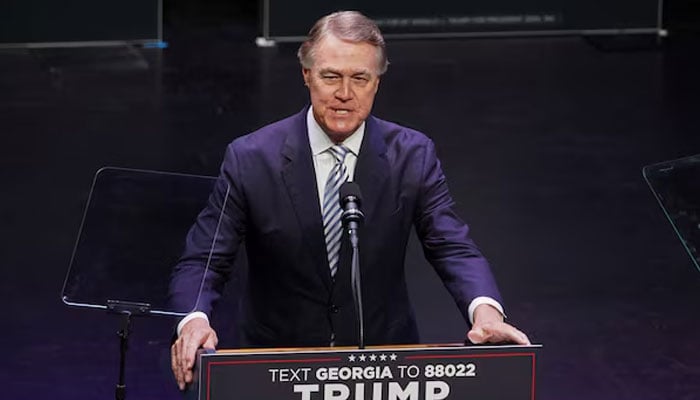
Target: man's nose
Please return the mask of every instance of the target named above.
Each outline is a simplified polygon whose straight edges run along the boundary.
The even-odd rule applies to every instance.
[[[338,99],[343,101],[347,101],[353,98],[353,94],[350,79],[344,78],[341,83],[335,94]]]

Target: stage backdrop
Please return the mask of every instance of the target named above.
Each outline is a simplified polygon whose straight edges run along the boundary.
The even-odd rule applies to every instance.
[[[153,41],[161,39],[161,8],[162,0],[1,0],[0,4],[0,44],[52,42],[137,41]]]
[[[433,35],[450,36],[482,34],[551,33],[654,33],[660,29],[660,0],[475,0],[471,1],[455,0],[419,0],[415,1],[395,0],[342,0],[331,2],[320,0],[262,0],[262,34],[265,38],[280,40],[297,40],[306,35],[313,22],[321,16],[336,10],[359,10],[375,20],[386,35]]]

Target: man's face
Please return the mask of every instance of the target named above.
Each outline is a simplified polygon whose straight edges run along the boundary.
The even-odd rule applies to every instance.
[[[314,116],[316,120],[333,142],[340,143],[357,129],[370,113],[379,83],[379,50],[369,43],[354,43],[345,41],[329,35],[316,44],[312,68],[302,68],[304,80],[309,89]]]

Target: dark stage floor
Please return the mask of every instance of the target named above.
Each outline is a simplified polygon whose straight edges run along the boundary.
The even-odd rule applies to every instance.
[[[492,262],[512,321],[545,347],[539,378],[538,399],[653,400],[700,399],[700,322],[700,273],[695,269],[642,179],[641,168],[647,164],[700,152],[700,126],[696,114],[700,101],[700,40],[673,38],[661,50],[626,45],[611,51],[576,38],[521,38],[468,40],[398,41],[389,42],[390,70],[383,80],[374,110],[378,116],[422,130],[435,140],[454,196],[478,243]],[[58,299],[93,174],[104,165],[215,175],[226,144],[234,138],[302,108],[307,100],[293,46],[257,49],[249,27],[192,28],[169,32],[168,50],[126,47],[71,49],[0,50],[0,170],[3,186],[0,197],[4,358],[0,366],[0,399],[112,399],[118,364],[117,318],[94,311],[68,308]],[[135,320],[127,377],[130,399],[178,398],[168,374],[166,354],[173,320]],[[410,284],[425,343],[461,341],[466,327],[414,241],[409,250]]]

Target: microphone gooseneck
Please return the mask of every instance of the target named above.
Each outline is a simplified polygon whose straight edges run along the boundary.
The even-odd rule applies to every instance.
[[[342,211],[341,217],[344,225],[348,231],[350,241],[352,249],[351,274],[351,285],[356,314],[358,330],[358,347],[364,350],[364,325],[359,257],[359,236],[358,232],[359,228],[364,221],[364,215],[360,209],[362,202],[362,196],[359,186],[353,182],[346,182],[339,188],[339,198]]]

